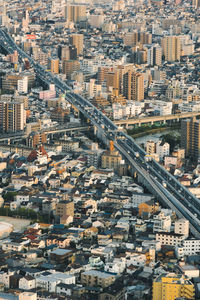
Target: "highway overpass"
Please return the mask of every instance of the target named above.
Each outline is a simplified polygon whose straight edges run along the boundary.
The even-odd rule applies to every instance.
[[[16,50],[21,60],[27,58],[33,67],[38,78],[48,84],[53,83],[55,84],[57,93],[66,93],[66,100],[78,109],[88,119],[94,127],[97,135],[107,144],[110,140],[114,140],[115,146],[126,160],[131,168],[138,173],[139,180],[161,201],[176,212],[179,217],[183,217],[189,220],[190,224],[190,230],[196,238],[200,238],[200,200],[190,193],[188,189],[181,185],[175,177],[168,172],[154,160],[147,161],[145,151],[137,145],[133,139],[125,133],[118,130],[118,127],[89,101],[80,95],[74,93],[72,89],[67,84],[63,82],[56,76],[46,72],[44,68],[38,64],[19,47],[5,30],[0,29],[0,44],[9,54]]]
[[[89,131],[91,128],[91,126],[77,126],[77,125],[74,127],[67,127],[67,124],[65,128],[64,126],[58,127],[52,127],[48,129],[43,129],[37,132],[40,133],[44,133],[48,136],[49,135],[54,136],[54,134],[67,133],[80,132]],[[17,133],[16,131],[16,133],[0,135],[0,142],[13,141],[15,141],[27,138],[28,136],[29,135],[25,132],[23,132]]]
[[[177,122],[183,119],[200,116],[200,112],[188,112],[186,113],[171,114],[169,115],[157,116],[139,117],[122,120],[115,120],[114,123],[119,126],[124,126],[127,128],[132,125],[135,125],[140,126],[143,124],[150,124],[152,125],[157,122],[161,122],[164,124],[165,124],[170,121],[177,121]]]

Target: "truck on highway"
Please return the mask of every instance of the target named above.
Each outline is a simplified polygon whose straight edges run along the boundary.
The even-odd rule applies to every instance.
[[[140,156],[139,152],[134,152],[134,154],[137,158],[138,157]]]
[[[146,162],[148,162],[152,160],[152,156],[150,155],[145,155],[145,157],[144,158]]]
[[[167,186],[166,182],[164,181],[162,181],[162,184],[165,189]]]

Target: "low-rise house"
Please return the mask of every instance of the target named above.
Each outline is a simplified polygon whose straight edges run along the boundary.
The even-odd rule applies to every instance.
[[[26,276],[25,276],[21,278],[20,277],[19,284],[19,289],[26,290],[30,290],[35,288],[36,286],[36,282],[35,278],[29,275],[28,275]]]

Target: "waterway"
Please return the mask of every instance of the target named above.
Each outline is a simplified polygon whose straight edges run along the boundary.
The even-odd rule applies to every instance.
[[[159,141],[161,136],[166,134],[171,133],[173,132],[174,134],[178,133],[176,134],[180,133],[180,130],[174,129],[171,130],[167,129],[166,130],[154,133],[148,134],[144,136],[136,138],[133,139],[139,144],[143,144],[144,142],[144,145],[147,141],[151,140],[155,142],[158,142]]]

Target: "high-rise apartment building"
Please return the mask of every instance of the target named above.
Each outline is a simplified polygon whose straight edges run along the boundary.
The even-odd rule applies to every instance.
[[[196,9],[200,8],[200,0],[193,0],[193,5]]]
[[[51,73],[55,74],[59,74],[59,59],[57,58],[53,58],[55,59],[50,59],[50,61],[49,61]]]
[[[83,53],[83,34],[71,34],[70,38],[69,39],[70,44],[76,48],[77,50],[77,55],[82,55]]]
[[[129,71],[123,75],[123,94],[125,98],[129,100],[140,101],[144,99],[144,78],[143,74],[135,72]]]
[[[76,71],[80,70],[80,65],[79,61],[75,60],[63,60],[62,65],[62,71],[65,75],[66,73],[66,78],[69,79],[70,79],[71,75]]]
[[[2,89],[6,91],[13,91],[17,90],[18,86],[18,81],[24,79],[22,78],[27,77],[28,81],[28,89],[32,88],[35,84],[35,74],[30,72],[27,72],[22,75],[20,74],[9,74],[5,75],[2,79]]]
[[[103,66],[98,68],[98,72],[97,76],[98,78],[98,83],[101,84],[105,81],[106,81],[108,72],[112,72],[113,70],[113,68],[107,66]]]
[[[14,101],[16,100],[10,101],[4,101],[0,100],[0,131],[5,133],[10,132],[15,132],[24,130],[24,127],[26,123],[26,116],[24,108],[24,103],[21,101]]]
[[[136,30],[136,31],[126,33],[123,39],[126,46],[133,46],[139,44],[137,43],[146,44],[151,44],[152,42],[152,34],[147,32],[141,32]]]
[[[178,36],[167,36],[162,39],[162,43],[163,53],[165,57],[165,60],[171,62],[175,61],[179,61],[180,59],[181,50],[180,37]]]
[[[178,297],[181,297],[181,299],[195,299],[195,289],[193,283],[186,278],[181,275],[173,274],[174,273],[170,273],[165,275],[161,275],[158,277],[156,279],[153,283],[153,295],[152,299],[155,300],[159,300],[178,299]]]
[[[62,60],[76,60],[77,58],[77,50],[75,46],[71,45],[67,45],[63,46],[59,46],[58,51],[58,57]]]
[[[148,65],[153,66],[157,65],[160,66],[162,65],[162,48],[158,45],[153,45],[149,50],[148,48],[147,55],[147,61]]]
[[[182,120],[181,123],[181,147],[185,149],[185,153],[188,158],[188,156],[197,161],[200,155],[200,120],[196,120],[196,118],[191,118],[193,119]]]
[[[65,16],[66,20],[71,22],[78,23],[86,20],[86,6],[81,4],[67,4],[65,8]]]
[[[106,82],[107,90],[113,94],[111,95],[118,96],[119,94],[119,70],[114,70],[116,71],[109,72],[107,73],[107,77]]]

